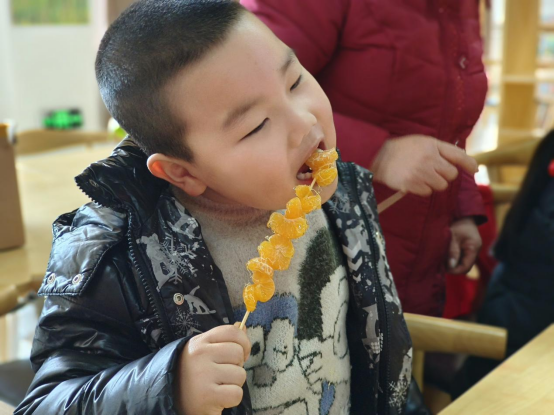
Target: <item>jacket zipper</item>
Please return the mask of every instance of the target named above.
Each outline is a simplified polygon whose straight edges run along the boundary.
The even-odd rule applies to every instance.
[[[382,359],[379,366],[379,379],[383,393],[383,400],[378,402],[379,414],[389,414],[388,397],[388,386],[390,377],[389,373],[390,371],[388,349],[388,344],[390,336],[390,331],[388,319],[388,309],[384,299],[384,294],[378,269],[375,268],[377,279],[377,284],[379,291],[379,295],[377,299],[379,318],[383,320],[384,324],[383,339],[383,343],[381,351]],[[372,227],[362,206],[355,177],[355,169],[353,163],[348,163],[351,182],[356,202],[361,208],[362,217],[370,238],[369,238],[372,251],[372,256],[376,266],[378,263],[378,258],[376,258],[377,246]],[[381,364],[384,364],[385,368],[381,371]]]
[[[150,305],[153,309],[155,318],[161,330],[162,339],[167,343],[171,342],[173,337],[169,336],[172,332],[169,327],[167,318],[164,320],[160,315],[160,311],[163,311],[163,306],[159,298],[153,294],[156,290],[151,281],[147,279],[142,270],[147,267],[142,262],[142,258],[137,253],[132,233],[132,229],[131,225],[132,221],[132,213],[128,210],[126,210],[129,216],[129,228],[127,233],[127,237],[130,251],[130,256],[133,264],[145,289],[146,294]]]
[[[76,183],[80,190],[94,202],[99,205],[107,208],[126,212],[128,216],[128,229],[126,235],[130,251],[131,261],[137,272],[145,290],[149,304],[153,309],[155,319],[161,331],[162,339],[168,343],[171,342],[171,332],[166,321],[161,318],[160,313],[162,310],[161,300],[152,295],[156,291],[152,284],[144,275],[142,271],[142,266],[139,262],[135,249],[132,232],[132,222],[133,212],[122,204],[105,204],[98,201],[84,189],[78,177],[76,179]]]

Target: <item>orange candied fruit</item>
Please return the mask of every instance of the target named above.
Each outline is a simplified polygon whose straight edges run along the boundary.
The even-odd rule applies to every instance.
[[[308,185],[299,185],[294,188],[297,197],[301,199],[307,197],[311,194],[312,194],[312,191]]]
[[[273,296],[275,292],[275,285],[274,280],[263,275],[259,275],[255,277],[254,290],[255,299],[262,302],[266,302],[270,300]]]
[[[275,234],[266,241],[262,242],[258,248],[258,250],[260,257],[267,261],[275,270],[284,270],[288,269],[291,260],[294,254],[294,246],[290,240],[282,236]]]
[[[251,284],[246,286],[243,291],[243,298],[247,311],[251,312],[255,311],[257,304],[257,300],[256,298],[254,285]]]
[[[289,239],[295,239],[299,238],[304,235],[308,228],[308,224],[305,218],[300,218],[290,219],[286,218],[283,214],[276,212],[271,214],[269,221],[267,225],[274,233],[280,235]]]
[[[311,190],[309,186],[305,185],[300,185],[295,188],[296,195],[300,199],[302,207],[304,214],[307,214],[317,209],[321,208],[321,197],[315,191]]]
[[[285,217],[288,219],[294,219],[304,217],[304,213],[301,200],[297,197],[296,197],[292,199],[287,203],[286,208]]]
[[[332,149],[326,150],[317,149],[308,159],[305,163],[313,170],[311,171],[316,171],[322,168],[327,165],[332,164],[338,159],[338,154],[333,147]]]
[[[267,282],[269,280],[273,280],[272,278],[265,274],[257,271],[253,273],[252,278],[253,282],[256,284],[263,284]]]
[[[252,259],[247,262],[247,269],[255,273],[259,272],[264,274],[271,278],[273,277],[274,271],[273,267],[270,265],[268,260],[261,257],[257,257]]]
[[[324,187],[330,185],[336,178],[338,174],[336,166],[333,164],[324,167],[318,170],[313,174],[314,178],[319,186]]]

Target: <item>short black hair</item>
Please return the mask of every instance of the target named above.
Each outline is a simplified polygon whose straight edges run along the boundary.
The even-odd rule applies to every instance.
[[[185,134],[185,126],[171,112],[162,88],[182,69],[200,59],[211,49],[224,41],[228,33],[245,10],[238,2],[231,0],[139,0],[119,16],[109,28],[102,39],[96,59],[95,69],[101,96],[108,110],[126,132],[131,135],[146,154],[161,153],[186,160],[193,160],[192,152],[182,139]]]

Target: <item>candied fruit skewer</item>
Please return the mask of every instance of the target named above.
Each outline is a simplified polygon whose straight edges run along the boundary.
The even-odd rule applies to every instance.
[[[273,296],[275,288],[274,284],[270,277],[273,270],[286,270],[294,253],[294,247],[289,239],[278,234],[273,234],[268,240],[263,242],[258,248],[260,257],[252,259],[247,263],[247,269],[254,272],[253,280],[255,284],[246,286],[243,292],[243,297],[247,310],[240,327],[242,329],[247,321],[249,314],[256,309],[257,301],[267,301]],[[300,215],[298,208],[298,200],[304,215],[316,209],[321,208],[321,199],[318,194],[314,194],[312,189],[316,182],[314,180],[310,187],[303,185],[297,186],[295,190],[298,196],[287,203],[287,208],[291,217],[296,217]],[[256,273],[260,273],[267,278],[265,287],[260,286],[256,280]],[[308,189],[302,189],[303,186]]]
[[[334,148],[327,151],[316,150],[306,163],[312,170],[314,178],[310,186],[302,185],[295,187],[296,196],[287,203],[285,215],[278,213],[273,213],[269,218],[268,226],[274,233],[268,240],[263,242],[258,248],[260,257],[252,259],[247,263],[247,269],[253,273],[252,277],[254,284],[247,285],[243,291],[243,299],[247,310],[239,328],[243,329],[250,313],[255,310],[258,301],[264,302],[268,301],[274,296],[275,286],[273,279],[274,270],[286,270],[294,253],[294,248],[290,240],[299,238],[304,235],[308,227],[305,215],[321,207],[321,199],[318,194],[313,192],[313,188],[316,183],[321,187],[327,186],[333,182],[337,176],[336,161],[339,157]]]

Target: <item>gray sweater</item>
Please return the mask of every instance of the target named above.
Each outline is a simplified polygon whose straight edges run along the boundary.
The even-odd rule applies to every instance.
[[[350,360],[346,336],[346,315],[348,303],[348,286],[339,246],[329,228],[327,218],[322,210],[317,210],[307,216],[309,228],[304,236],[294,241],[295,254],[288,270],[275,272],[274,278],[276,289],[274,297],[266,303],[258,303],[256,311],[251,314],[247,323],[247,334],[252,343],[252,353],[246,367],[254,414],[348,414],[350,405]],[[265,226],[271,212],[235,205],[217,204],[202,197],[192,198],[174,189],[175,195],[199,222],[203,236],[216,264],[223,273],[237,321],[241,320],[245,312],[242,296],[243,287],[252,281],[245,265],[248,260],[258,256],[256,248],[272,232]]]

